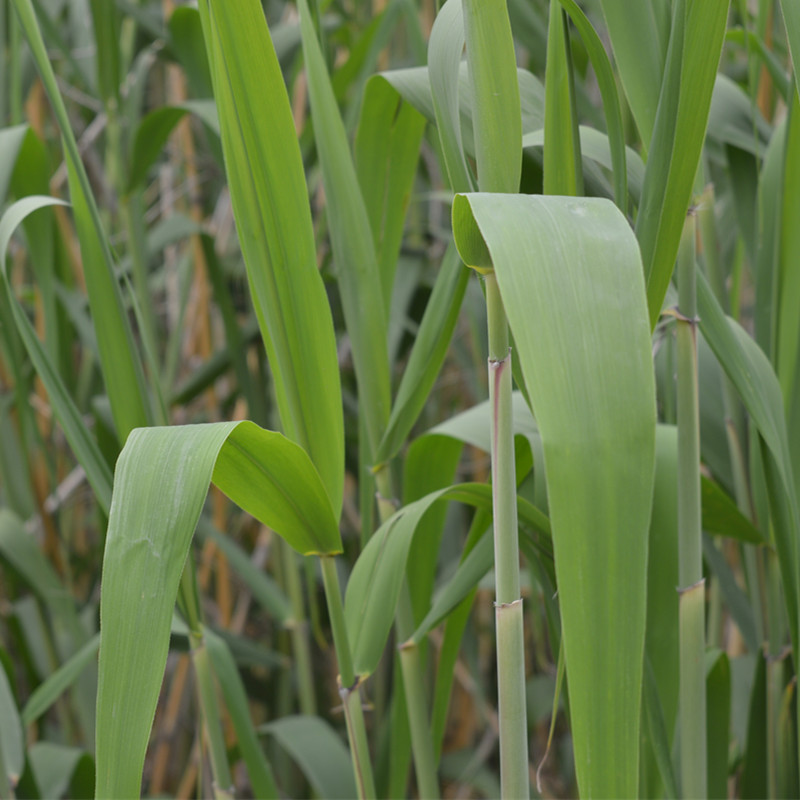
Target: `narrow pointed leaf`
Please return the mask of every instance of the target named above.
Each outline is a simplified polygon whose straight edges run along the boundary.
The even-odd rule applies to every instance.
[[[365,419],[372,455],[376,451],[390,413],[390,384],[387,345],[387,313],[368,216],[358,182],[345,132],[306,1],[300,0],[301,27],[312,117],[314,122],[317,146],[322,170],[335,266],[346,323],[352,349],[362,413]]]
[[[31,0],[14,0],[15,7],[61,130],[71,195],[93,321],[97,334],[101,366],[120,443],[124,443],[131,429],[152,423],[152,413],[148,399],[143,369],[128,320],[109,245],[79,152],[36,19]]]
[[[309,454],[323,480],[335,513],[340,513],[344,475],[343,427],[338,366],[332,318],[322,280],[317,269],[313,230],[302,161],[284,81],[259,1],[251,0],[232,5],[214,0],[201,6],[209,21],[204,28],[218,106],[226,167],[236,223],[254,305],[271,367],[282,425],[288,437],[302,446]]]
[[[687,0],[677,0],[674,6],[674,20],[669,52],[652,141],[650,145],[642,197],[636,224],[636,234],[640,245],[646,278],[651,327],[655,327],[672,273],[687,209],[689,205],[707,126],[710,104],[721,53],[728,13],[729,0],[710,0],[685,4]]]
[[[79,412],[39,339],[31,322],[11,291],[5,266],[7,248],[14,230],[27,215],[41,208],[64,203],[53,198],[33,196],[19,201],[10,207],[0,219],[0,282],[7,296],[15,323],[33,364],[48,393],[53,410],[78,461],[83,467],[101,508],[107,513],[111,500],[111,473],[96,442],[90,434]]]
[[[434,21],[428,48],[428,58],[431,96],[445,167],[449,176],[451,188],[455,191],[469,191],[475,188],[473,178],[467,165],[462,139],[459,105],[459,76],[465,41],[464,21],[461,0],[453,0],[444,4]]]
[[[647,545],[655,459],[655,393],[644,288],[638,249],[626,220],[610,201],[477,194],[456,196],[453,212],[455,240],[466,264],[474,259],[468,247],[482,236],[478,257],[490,255],[516,343],[543,445],[570,696],[578,785],[583,796],[633,796],[637,793],[641,686],[645,628]]]

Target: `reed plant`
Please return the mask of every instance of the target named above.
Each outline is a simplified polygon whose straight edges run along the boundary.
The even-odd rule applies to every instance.
[[[330,797],[788,797],[800,794],[797,682],[800,606],[800,99],[794,66],[800,58],[800,11],[792,0],[469,0],[362,2],[12,0],[0,8],[0,730],[0,798],[181,796]]]

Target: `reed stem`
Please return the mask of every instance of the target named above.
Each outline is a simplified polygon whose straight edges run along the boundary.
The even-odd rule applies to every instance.
[[[360,800],[375,798],[376,794],[358,682],[354,670],[349,641],[346,628],[340,585],[334,556],[320,556],[320,562],[339,669],[339,691],[343,704],[354,771]]]
[[[687,797],[705,797],[707,793],[705,639],[705,588],[702,570],[702,554],[698,377],[697,373],[696,232],[694,211],[690,211],[686,221],[678,255],[679,311],[677,318],[677,332],[678,384],[677,388],[678,466],[679,572],[680,714],[681,768],[683,795]]]

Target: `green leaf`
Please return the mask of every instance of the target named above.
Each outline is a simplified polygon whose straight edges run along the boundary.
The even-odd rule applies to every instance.
[[[257,0],[230,4],[204,0],[201,9],[219,113],[226,167],[236,223],[254,305],[270,363],[282,425],[288,437],[304,447],[319,471],[337,518],[341,509],[344,475],[344,441],[339,372],[332,318],[323,282],[316,265],[313,230],[302,161],[286,89],[261,6]]]
[[[521,172],[522,154],[521,148],[522,124],[516,64],[512,33],[505,0],[463,0],[464,24],[473,116],[473,129],[479,189],[486,192],[514,192],[519,189]]]
[[[547,63],[545,77],[546,101],[544,139],[543,194],[574,195],[583,194],[583,187],[580,148],[574,100],[574,85],[566,14],[557,0],[550,0],[547,53]]]
[[[642,0],[632,3],[627,0],[600,0],[622,85],[628,100],[644,146],[648,151],[655,124],[659,92],[661,88],[670,30],[669,15],[661,10],[669,4],[661,1]]]
[[[32,745],[28,754],[31,769],[42,797],[55,798],[67,796],[77,798],[90,796],[94,782],[94,763],[91,755],[82,749],[44,741],[40,741]]]
[[[648,158],[642,197],[636,224],[636,234],[640,245],[645,272],[651,328],[655,327],[672,273],[687,209],[689,205],[707,125],[709,111],[727,20],[729,0],[708,0],[701,2],[677,1],[674,6],[674,16],[668,56]],[[646,59],[646,35],[641,35],[640,55]],[[625,9],[632,9],[631,4],[624,3]],[[638,12],[632,10],[631,19]]]
[[[19,201],[10,207],[0,219],[0,281],[8,299],[17,328],[35,368],[47,391],[55,414],[78,461],[85,471],[100,506],[106,513],[110,507],[111,493],[111,477],[109,469],[95,441],[91,436],[77,408],[37,336],[32,324],[11,291],[5,267],[6,253],[13,231],[28,214],[47,206],[63,204],[63,201],[52,198],[33,196]]]
[[[360,410],[366,422],[370,453],[374,457],[390,413],[390,383],[387,344],[388,315],[368,216],[349,149],[346,133],[338,110],[306,0],[300,0],[301,27],[311,110],[324,184],[335,268],[347,330],[349,334],[359,392]]]
[[[0,205],[4,203],[16,162],[24,141],[29,129],[29,125],[19,125],[11,127],[0,129]]]
[[[470,272],[464,268],[455,248],[452,244],[446,252],[413,345],[408,361],[405,366],[389,420],[383,438],[375,456],[376,463],[381,463],[391,458],[399,452],[421,412],[439,375],[450,345],[466,290]]]
[[[382,283],[384,305],[388,309],[390,305],[398,256],[402,239],[406,214],[415,177],[421,143],[426,121],[410,104],[404,102],[398,92],[381,77],[368,80],[364,94],[354,148],[354,155],[359,183],[368,215],[378,261],[378,268]]]
[[[637,793],[641,682],[645,628],[647,545],[655,459],[655,393],[645,296],[638,248],[626,220],[610,201],[572,198],[478,194],[456,196],[453,211],[454,234],[464,261],[473,259],[468,247],[481,237],[495,271],[516,343],[543,445],[570,695],[578,783],[582,796],[633,796]]]
[[[447,500],[457,501],[490,511],[492,507],[491,487],[485,484],[468,483],[448,487],[430,493],[420,499],[406,505],[385,522],[372,536],[357,561],[347,585],[345,601],[345,615],[353,653],[354,668],[357,674],[364,676],[371,674],[377,666],[390,631],[412,542],[424,517],[437,502]],[[519,518],[528,525],[547,534],[549,530],[548,518],[532,505],[520,499]]]
[[[357,796],[348,752],[341,740],[328,723],[318,717],[296,716],[288,716],[263,726],[261,730],[270,733],[291,756],[296,762],[317,794],[322,797],[334,799],[349,800]]]
[[[280,434],[266,431],[249,422],[134,430],[117,463],[103,569],[97,725],[97,797],[138,797],[145,753],[166,662],[171,618],[191,539],[212,480],[229,497],[303,553],[334,553],[342,551],[338,527],[322,481],[304,450]]]
[[[109,396],[119,439],[122,444],[132,428],[151,423],[152,418],[141,361],[137,352],[114,267],[108,240],[103,229],[98,208],[72,132],[66,108],[60,94],[30,0],[13,1],[61,131],[70,189],[91,311],[98,340],[101,368]]]
[[[602,42],[586,16],[574,0],[559,0],[562,6],[566,10],[579,33],[590,58],[598,83],[601,94],[607,129],[613,167],[615,192],[615,202],[623,213],[627,213],[628,207],[625,140],[620,103],[615,80],[611,65]]]
[[[740,396],[768,451],[764,456],[764,465],[769,492],[774,540],[779,561],[793,647],[798,648],[798,575],[797,552],[800,523],[780,386],[771,365],[760,348],[735,321],[725,317],[704,276],[698,272],[697,294],[701,331]]]
[[[263,752],[251,719],[248,698],[236,665],[230,650],[224,639],[206,628],[204,632],[204,639],[210,655],[214,672],[219,682],[225,701],[225,706],[235,729],[241,755],[247,766],[254,796],[266,800],[279,797],[270,766]]]
[[[731,676],[729,660],[725,652],[713,649],[706,653],[707,715],[708,800],[728,800],[728,764],[731,700]]]
[[[100,635],[98,634],[87,641],[81,649],[63,663],[58,669],[36,688],[29,698],[22,711],[22,721],[25,726],[30,725],[42,716],[59,698],[63,693],[75,683],[86,668],[95,659],[100,643]]]
[[[451,188],[455,191],[469,191],[475,189],[473,177],[467,165],[462,139],[459,104],[459,78],[465,41],[464,21],[461,0],[451,0],[442,6],[434,21],[428,47],[429,81],[430,93],[445,166],[449,177]]]

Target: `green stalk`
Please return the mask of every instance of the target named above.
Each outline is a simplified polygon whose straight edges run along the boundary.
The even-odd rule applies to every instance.
[[[421,799],[440,797],[436,759],[427,707],[428,703],[424,686],[423,671],[418,644],[409,640],[416,627],[407,579],[403,584],[396,612],[396,631],[398,639],[402,643],[399,648],[401,671],[404,688],[413,756],[419,794]],[[390,470],[385,463],[375,474],[379,517],[382,524],[395,512]]]
[[[368,744],[359,689],[359,680],[355,674],[345,621],[340,585],[334,556],[320,556],[320,562],[339,669],[339,693],[343,704],[354,771],[360,800],[376,797]]]
[[[287,623],[292,638],[292,650],[294,655],[300,699],[300,711],[306,715],[317,715],[309,638],[300,573],[295,550],[281,537],[279,543],[283,558],[285,578],[292,610],[292,617]]]
[[[197,681],[198,695],[205,733],[207,737],[214,784],[214,800],[225,800],[233,797],[233,786],[222,729],[222,724],[214,676],[204,639],[203,624],[197,596],[195,571],[193,562],[188,561],[183,571],[179,593],[180,603],[189,627],[190,650]]]
[[[491,271],[485,278],[488,328],[490,405],[492,409],[491,440],[495,559],[496,615],[501,792],[503,798],[529,798],[528,758],[522,601],[520,590],[515,464],[511,394],[512,375],[507,318],[495,276]],[[521,114],[513,37],[505,0],[463,0],[467,60],[473,103],[473,127],[479,191],[515,193],[519,190],[521,170]]]
[[[678,255],[679,309],[677,317],[678,387],[677,392],[678,466],[679,573],[680,713],[681,767],[683,795],[687,797],[705,797],[707,792],[705,644],[705,588],[702,570],[699,415],[696,332],[696,276],[695,247],[696,235],[694,211],[690,211],[685,224]]]
[[[529,794],[527,726],[526,714],[523,612],[520,584],[514,443],[513,438],[511,360],[506,317],[495,276],[491,273],[486,276],[486,293],[489,337],[489,383],[491,418],[492,456],[491,460],[494,516],[496,603],[496,618],[501,789],[503,798],[528,798]]]

